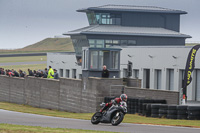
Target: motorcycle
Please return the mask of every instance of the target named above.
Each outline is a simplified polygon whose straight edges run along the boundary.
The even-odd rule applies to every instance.
[[[123,120],[124,117],[127,112],[127,106],[126,102],[120,102],[120,104],[119,105],[115,104],[114,104],[109,108],[108,109],[103,111],[104,112],[97,112],[92,116],[91,121],[92,124],[99,124],[100,122],[103,123],[110,123],[114,126],[116,126],[120,124]],[[105,103],[103,103],[101,105],[103,109],[105,107]]]

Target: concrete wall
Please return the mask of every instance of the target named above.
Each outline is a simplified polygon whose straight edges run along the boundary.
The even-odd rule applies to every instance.
[[[17,78],[4,76],[0,76],[0,101],[5,102],[9,102],[13,103],[30,105],[36,107],[74,112],[94,112],[100,108],[99,104],[104,101],[104,96],[120,96],[123,85],[123,80],[120,78],[84,78],[83,80],[77,79],[71,79],[61,78],[60,80],[48,79],[29,77],[24,79],[22,78]],[[125,87],[125,93],[130,97],[156,99],[161,99],[165,98],[170,103],[178,103],[178,92],[155,90]]]

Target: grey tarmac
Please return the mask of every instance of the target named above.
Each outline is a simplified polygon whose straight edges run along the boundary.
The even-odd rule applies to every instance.
[[[0,109],[0,123],[4,123],[20,125],[35,126],[47,127],[56,128],[66,128],[77,129],[94,130],[105,131],[120,132],[139,133],[200,133],[200,128],[179,127],[171,126],[147,125],[143,124],[139,124],[121,123],[121,124],[117,126],[113,126],[110,124],[104,124],[92,125],[90,121],[91,120],[82,120],[78,119],[64,118],[47,116],[32,114],[9,111]]]

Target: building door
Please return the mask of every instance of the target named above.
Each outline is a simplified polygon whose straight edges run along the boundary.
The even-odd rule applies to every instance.
[[[61,78],[62,76],[63,78],[63,69],[60,69],[59,73]]]
[[[200,101],[200,70],[196,70],[196,75],[197,73],[196,78],[196,101]]]
[[[168,69],[168,77],[167,81],[168,85],[168,90],[174,90],[174,69]]]
[[[150,69],[144,69],[143,82],[143,88],[150,88]]]
[[[161,89],[161,70],[155,70],[155,77],[156,83],[155,84],[156,88],[154,89]]]
[[[75,78],[76,80],[76,69],[72,69],[72,78]]]

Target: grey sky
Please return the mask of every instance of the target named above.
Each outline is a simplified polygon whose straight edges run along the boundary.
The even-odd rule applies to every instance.
[[[200,42],[200,25],[200,19],[199,15],[200,11],[200,0],[0,0],[0,49],[5,48],[21,48],[28,45],[35,43],[44,39],[48,37],[53,37],[58,35],[62,35],[62,33],[79,28],[87,26],[88,25],[87,16],[83,13],[76,12],[77,9],[90,7],[93,6],[99,6],[109,4],[127,5],[148,6],[156,6],[173,9],[185,11],[189,13],[185,15],[181,15],[181,25],[180,30],[181,33],[190,35],[194,38],[186,40],[189,42]]]

